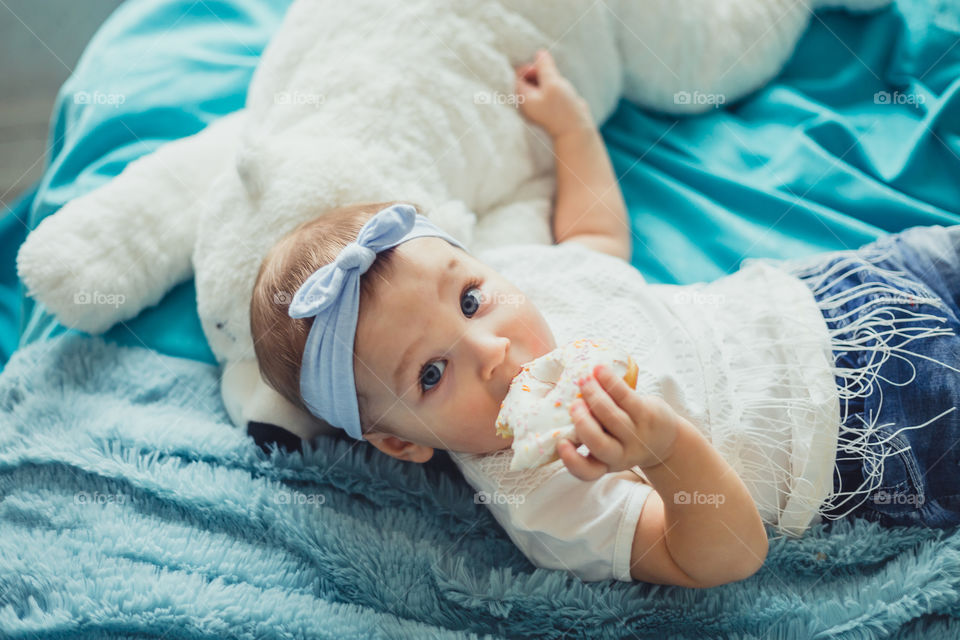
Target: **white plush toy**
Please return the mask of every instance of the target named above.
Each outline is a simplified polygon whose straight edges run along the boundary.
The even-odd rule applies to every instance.
[[[514,66],[531,61],[537,48],[550,48],[561,71],[582,94],[598,122],[607,119],[621,95],[639,105],[666,112],[691,113],[712,109],[719,95],[727,105],[775,76],[792,52],[814,10],[828,5],[867,11],[887,4],[890,0],[606,0],[350,0],[295,0],[263,55],[250,84],[245,108],[129,164],[118,177],[43,220],[22,245],[17,258],[18,273],[28,292],[66,326],[97,334],[159,302],[169,289],[194,275],[199,315],[212,352],[225,367],[221,392],[233,422],[244,428],[250,420],[271,423],[308,438],[326,426],[291,405],[259,379],[249,325],[249,304],[259,262],[273,243],[299,223],[336,206],[360,201],[408,200],[423,205],[425,214],[474,252],[506,242],[550,243],[550,204],[555,188],[550,138],[524,121],[513,102]],[[121,306],[74,304],[74,292],[94,290],[123,295]]]

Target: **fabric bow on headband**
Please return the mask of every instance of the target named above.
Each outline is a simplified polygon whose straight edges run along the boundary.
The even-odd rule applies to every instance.
[[[409,204],[396,204],[379,211],[363,225],[356,240],[342,249],[335,261],[316,270],[297,290],[288,308],[288,315],[293,318],[315,317],[304,348],[300,377],[300,392],[305,404],[310,412],[334,427],[342,429],[353,438],[362,439],[353,363],[353,350],[358,317],[360,290],[360,277],[374,262],[378,253],[418,237],[437,236],[466,251],[463,245],[436,226]]]

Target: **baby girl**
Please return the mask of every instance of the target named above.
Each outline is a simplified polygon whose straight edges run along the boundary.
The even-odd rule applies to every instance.
[[[858,515],[887,525],[912,524],[946,527],[960,522],[960,415],[960,227],[915,227],[854,249],[789,261],[746,260],[739,271],[709,284],[650,285],[629,262],[633,249],[625,205],[602,141],[585,103],[544,51],[516,71],[517,102],[524,117],[550,134],[556,159],[557,192],[552,222],[556,245],[508,245],[475,256],[405,202],[362,203],[338,208],[298,226],[271,249],[260,268],[251,303],[251,327],[262,376],[279,393],[333,427],[398,459],[423,463],[438,449],[446,450],[518,547],[536,566],[565,569],[587,581],[613,578],[702,588],[747,578],[762,566],[768,549],[767,524],[795,536],[820,519]],[[569,409],[577,438],[558,444],[560,459],[533,470],[508,471],[512,440],[496,435],[498,409],[521,366],[570,341],[590,337],[607,338],[624,347],[641,369],[635,390],[601,366],[580,383],[583,397]]]

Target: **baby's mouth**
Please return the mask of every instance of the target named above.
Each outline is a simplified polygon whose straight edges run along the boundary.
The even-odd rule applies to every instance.
[[[526,363],[520,365],[517,369],[506,382],[503,392],[503,396],[501,400],[505,399],[506,396],[515,379],[522,373],[526,365]]]

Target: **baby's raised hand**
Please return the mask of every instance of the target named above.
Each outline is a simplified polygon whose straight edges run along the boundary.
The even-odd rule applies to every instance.
[[[571,83],[560,74],[550,53],[539,49],[532,64],[522,65],[516,68],[516,92],[519,98],[517,102],[522,114],[530,121],[542,127],[554,138],[558,137],[571,131],[596,129],[586,101],[577,92]]]
[[[608,368],[597,366],[593,375],[579,381],[583,398],[571,403],[570,414],[574,421],[577,444],[565,438],[558,443],[557,451],[569,471],[576,477],[585,481],[595,480],[607,473],[625,470],[637,465],[643,468],[660,464],[672,454],[678,430],[679,415],[663,400],[655,396],[643,396],[613,374]],[[581,455],[575,448],[581,443],[586,444],[590,452],[588,456]]]

